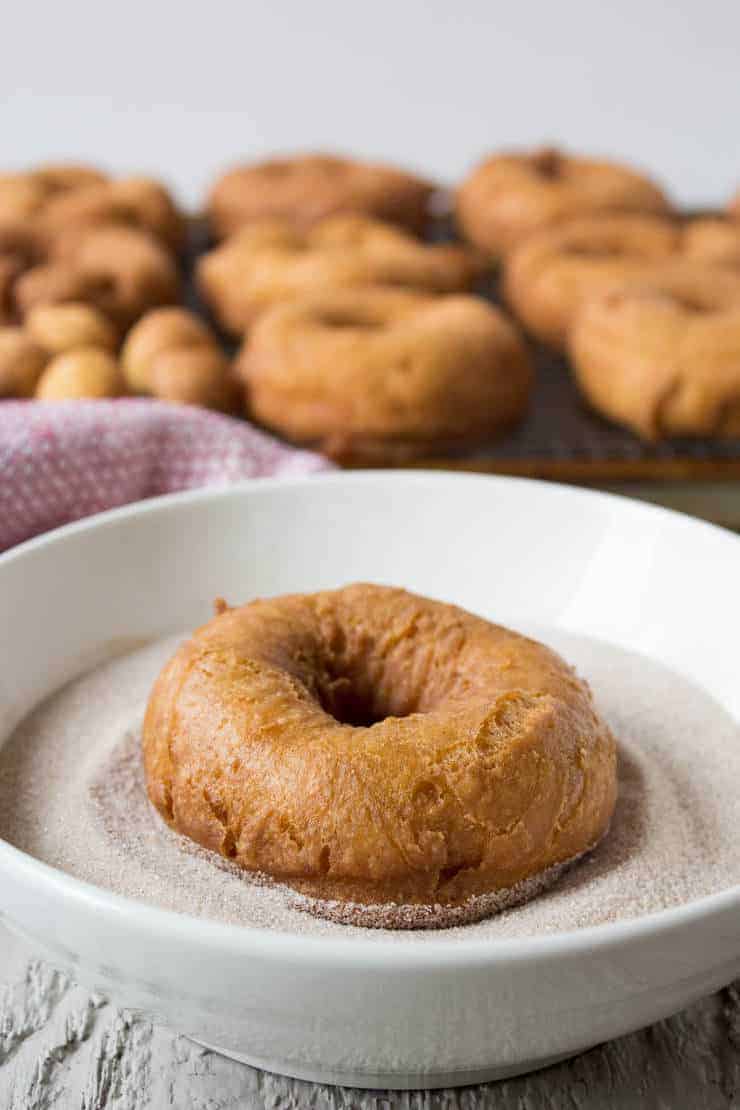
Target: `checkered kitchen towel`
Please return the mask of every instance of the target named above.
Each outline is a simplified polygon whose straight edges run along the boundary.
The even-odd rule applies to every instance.
[[[270,475],[305,475],[332,468],[328,461],[313,453],[291,449],[245,422],[200,409],[144,399],[125,399],[112,401],[0,402],[0,551],[58,525],[110,508],[164,493]]]

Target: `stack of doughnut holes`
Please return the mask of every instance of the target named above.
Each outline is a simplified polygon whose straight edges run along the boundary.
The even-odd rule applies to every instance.
[[[194,265],[195,284],[206,315],[184,308],[183,270],[189,223],[162,182],[143,176],[114,177],[87,165],[61,164],[0,175],[0,398],[77,399],[145,395],[247,416],[290,441],[315,447],[342,462],[391,462],[489,441],[525,417],[534,387],[533,352],[540,344],[562,354],[586,402],[603,416],[651,440],[674,435],[740,435],[740,192],[719,215],[691,217],[676,211],[662,189],[644,173],[624,165],[547,149],[497,152],[478,164],[450,195],[428,180],[393,167],[325,154],[300,155],[235,166],[215,181],[204,205],[210,244]],[[441,202],[447,199],[459,241],[433,242]],[[495,277],[504,308],[475,293]]]

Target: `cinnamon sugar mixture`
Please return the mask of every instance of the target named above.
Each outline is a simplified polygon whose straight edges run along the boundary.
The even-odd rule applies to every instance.
[[[258,882],[168,829],[147,801],[139,753],[139,732],[150,684],[181,638],[169,638],[105,663],[52,696],[24,721],[0,752],[0,836],[29,854],[91,883],[158,906],[220,921],[305,934],[371,936],[379,942],[422,943],[427,939],[522,937],[636,917],[740,884],[740,854],[736,845],[740,822],[740,727],[701,689],[656,663],[606,644],[551,631],[525,628],[564,655],[591,683],[599,706],[620,744],[620,796],[610,833],[593,853],[570,868],[551,888],[526,902],[477,923],[440,930],[373,930],[340,924],[306,913],[308,901],[281,887]]]

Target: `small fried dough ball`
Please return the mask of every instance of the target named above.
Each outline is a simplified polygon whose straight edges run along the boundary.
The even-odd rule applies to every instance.
[[[117,344],[116,329],[100,310],[89,304],[71,302],[59,304],[41,304],[32,309],[25,322],[26,331],[45,350],[55,355],[80,347],[97,347],[114,352]]]
[[[32,397],[47,361],[47,353],[21,327],[1,327],[0,332],[0,398],[25,398]]]
[[[117,360],[110,352],[98,347],[82,347],[59,354],[49,363],[37,386],[36,397],[41,400],[96,399],[117,397],[124,392],[124,382]]]
[[[151,387],[154,394],[159,399],[197,405],[218,411],[231,412],[237,407],[239,388],[231,374],[229,361],[218,348],[196,347],[182,347],[163,351],[154,358],[151,367]]]
[[[154,359],[162,352],[185,348],[214,348],[215,340],[205,323],[188,310],[177,307],[166,307],[152,310],[142,317],[127,335],[121,353],[122,370],[129,389],[135,392],[151,392],[151,370]]]

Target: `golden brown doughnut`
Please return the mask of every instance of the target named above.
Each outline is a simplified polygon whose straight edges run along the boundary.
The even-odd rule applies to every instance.
[[[453,245],[426,245],[397,227],[364,215],[339,215],[322,221],[306,231],[299,231],[285,221],[251,224],[199,259],[196,271],[199,291],[224,329],[241,335],[264,309],[277,303],[337,287],[382,284],[439,293],[469,290],[479,270],[478,260],[464,248]]]
[[[10,219],[28,219],[39,215],[50,198],[62,192],[106,181],[106,175],[91,167],[71,164],[46,164],[31,170],[0,174],[0,222]]]
[[[740,223],[726,219],[707,217],[689,221],[685,227],[683,239],[683,249],[688,257],[703,262],[731,266],[740,268]]]
[[[225,237],[247,224],[272,219],[284,220],[304,231],[328,216],[343,213],[360,213],[400,225],[414,231],[422,231],[427,224],[429,200],[434,189],[430,183],[395,168],[323,154],[311,154],[288,158],[282,158],[237,167],[224,174],[213,186],[208,203],[209,224],[217,238]]]
[[[457,608],[385,586],[355,585],[332,591],[262,600],[222,612],[193,635],[161,672],[151,693],[144,724],[143,751],[150,800],[172,828],[245,869],[279,881],[309,897],[303,908],[357,924],[408,928],[450,925],[475,920],[534,894],[561,868],[595,846],[608,829],[616,797],[616,756],[613,736],[596,713],[588,687],[561,658],[541,644]]]
[[[121,352],[121,365],[128,386],[133,392],[146,393],[153,391],[151,373],[153,361],[161,353],[182,349],[213,348],[218,345],[215,337],[205,323],[193,313],[181,307],[165,307],[151,310],[143,316],[128,333]]]
[[[493,257],[502,257],[533,233],[568,219],[603,213],[629,212],[666,214],[670,207],[662,191],[644,175],[619,164],[568,155],[554,149],[544,149],[530,152],[508,152],[491,156],[474,169],[458,190],[456,198],[457,221],[465,237]]]
[[[325,452],[343,460],[404,452],[417,453],[440,443],[458,444],[491,436],[521,417],[527,406],[532,380],[531,363],[518,333],[502,313],[479,298],[466,295],[434,297],[378,288],[345,290],[277,306],[260,316],[238,355],[237,368],[245,383],[249,410],[262,423],[296,442],[317,444]]]
[[[29,176],[45,188],[48,195],[75,190],[105,183],[109,180],[108,175],[99,169],[88,165],[76,163],[44,163],[29,172]]]
[[[49,356],[21,327],[0,327],[0,399],[9,398],[32,398]]]
[[[184,228],[183,220],[170,194],[159,182],[141,177],[130,177],[68,190],[50,199],[44,208],[42,216],[43,225],[49,235],[64,244],[71,243],[73,251],[78,236],[89,229],[105,225],[113,225],[147,232],[172,250],[181,247]]]
[[[133,228],[103,225],[91,228],[67,248],[64,257],[27,271],[16,284],[16,298],[22,316],[37,305],[75,301],[95,304],[121,329],[128,326],[150,308],[178,300],[180,290],[180,282],[177,268],[169,252],[146,233]]]
[[[43,349],[51,354],[59,354],[74,348],[94,346],[113,351],[117,347],[118,336],[115,328],[102,312],[89,304],[72,302],[68,303],[39,305],[29,312],[24,325],[26,331]]]
[[[728,268],[704,266],[684,261],[585,303],[575,321],[569,337],[569,351],[577,381],[593,407],[613,421],[630,427],[647,440],[668,436],[740,436],[740,273]]]
[[[606,215],[573,220],[532,235],[508,255],[504,263],[503,288],[506,301],[531,334],[553,347],[564,348],[569,326],[583,300],[636,276],[652,265],[664,261],[679,251],[683,237],[678,224],[656,216],[642,215]]]
[[[30,312],[40,305],[53,305],[71,302],[93,304],[106,313],[110,305],[111,293],[110,284],[106,278],[83,270],[70,263],[53,261],[37,265],[15,276],[12,288],[12,302],[14,315],[24,321]]]
[[[69,350],[54,357],[46,368],[37,385],[36,398],[43,400],[96,399],[118,397],[125,391],[123,379],[115,356],[109,351],[99,347],[84,347]]]

